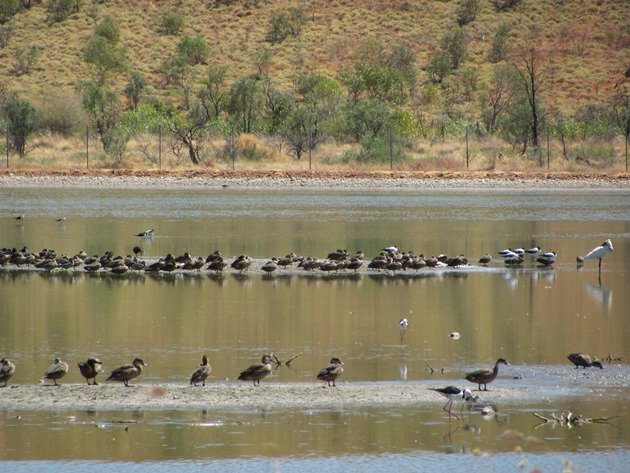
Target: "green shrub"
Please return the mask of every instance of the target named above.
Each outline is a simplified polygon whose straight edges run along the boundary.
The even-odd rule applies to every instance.
[[[468,24],[474,21],[476,17],[477,13],[479,9],[479,0],[460,0],[458,7],[456,11],[457,22],[459,26],[463,26]]]
[[[3,48],[7,46],[9,42],[15,31],[14,25],[10,22],[4,24],[0,24],[0,48]]]
[[[81,4],[81,0],[47,0],[45,8],[46,8],[47,16],[48,21],[52,23],[64,21],[66,19],[71,15],[79,11]]]
[[[115,45],[119,42],[120,38],[120,29],[118,25],[114,19],[110,16],[104,16],[97,24],[95,28],[94,34],[98,36],[102,37],[107,40],[110,44]]]
[[[389,139],[386,137],[368,137],[362,140],[360,149],[347,151],[344,155],[342,161],[346,163],[353,160],[359,163],[390,163],[390,150],[391,148],[391,161],[396,162],[404,161],[406,157],[399,145],[394,142],[390,148]]]
[[[13,66],[14,72],[18,75],[20,75],[29,73],[36,63],[39,52],[39,50],[35,44],[30,44],[28,48],[25,49],[21,48],[16,49],[14,56],[14,62]]]
[[[19,0],[0,0],[0,24],[4,24],[10,20],[13,16],[19,12],[20,7]]]
[[[162,15],[159,30],[163,33],[169,35],[176,35],[180,33],[183,29],[185,21],[184,15],[178,12],[172,11],[167,11]]]
[[[81,107],[81,103],[76,94],[69,93],[65,91],[49,91],[44,91],[42,103],[38,108],[39,116],[39,128],[42,130],[68,137],[77,131],[84,122],[84,117]]]
[[[210,49],[206,41],[200,36],[183,36],[177,46],[176,55],[187,63],[193,65],[205,63],[209,54]]]
[[[507,50],[509,30],[509,26],[504,23],[498,26],[493,38],[491,48],[488,54],[488,60],[494,63],[498,62],[504,59]]]
[[[16,151],[21,159],[26,153],[26,144],[28,136],[36,129],[36,110],[28,100],[20,99],[16,96],[9,96],[5,102],[2,112],[8,126],[10,148]]]

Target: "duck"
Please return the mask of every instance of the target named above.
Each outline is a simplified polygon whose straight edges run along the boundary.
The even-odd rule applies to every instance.
[[[96,381],[96,376],[101,372],[101,368],[102,362],[98,359],[90,357],[84,362],[79,362],[78,367],[80,371],[82,376],[86,378],[88,385],[91,385],[90,379],[93,379],[93,385],[99,385]]]
[[[447,386],[443,388],[428,388],[440,394],[448,399],[447,403],[444,405],[443,410],[449,414],[449,420],[453,414],[458,420],[462,421],[462,419],[456,414],[451,411],[453,400],[461,398],[466,404],[470,405],[479,400],[479,396],[473,396],[471,391],[468,389],[461,389],[455,386]],[[463,411],[463,404],[462,406],[462,413]]]
[[[484,256],[479,259],[478,263],[483,265],[486,266],[492,261],[492,256],[488,253],[487,252]]]
[[[603,370],[603,365],[598,361],[592,359],[589,355],[581,353],[571,353],[566,357],[575,365],[575,369],[579,369],[580,366],[584,367],[585,369],[589,367],[596,366]]]
[[[5,358],[0,361],[0,382],[4,381],[4,387],[8,386],[8,380],[12,377],[15,372],[15,365]]]
[[[328,387],[331,387],[331,381],[332,383],[332,387],[336,387],[335,380],[339,378],[343,372],[343,362],[337,357],[332,357],[329,365],[321,369],[317,375],[317,379],[327,382]]]
[[[199,366],[192,374],[190,380],[190,385],[198,386],[197,385],[200,381],[204,387],[205,385],[205,381],[208,377],[211,371],[211,367],[207,355],[203,355],[202,360]]]
[[[481,391],[481,385],[484,384],[484,391],[488,391],[487,384],[492,382],[496,378],[498,374],[499,364],[504,364],[509,367],[511,365],[503,358],[499,358],[496,362],[493,369],[483,369],[471,372],[465,375],[465,379],[473,383],[478,384],[479,388],[478,390]]]
[[[139,376],[142,372],[142,368],[147,366],[143,360],[139,358],[135,358],[131,364],[121,366],[113,370],[109,377],[106,381],[114,381],[123,382],[125,386],[129,387],[128,381],[129,381]]]
[[[248,269],[252,262],[249,256],[243,254],[239,256],[231,263],[231,268],[243,272],[241,271],[245,271]]]
[[[52,380],[56,386],[60,386],[56,381],[64,377],[68,371],[68,364],[57,357],[55,357],[53,363],[46,371],[43,376],[42,381],[48,380]]]
[[[140,255],[142,255],[143,251],[141,247],[137,245],[135,246],[134,246],[132,250],[135,256],[137,257]]]
[[[268,355],[264,355],[262,358],[260,363],[253,364],[241,372],[237,380],[248,381],[253,381],[254,386],[260,385],[260,380],[267,376],[272,372],[272,368],[271,364],[272,358]]]
[[[270,274],[277,269],[278,266],[276,258],[272,258],[272,259],[265,263],[261,268],[265,273]]]

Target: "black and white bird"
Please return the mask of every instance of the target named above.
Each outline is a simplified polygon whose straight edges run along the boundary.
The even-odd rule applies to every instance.
[[[154,236],[154,229],[148,229],[135,235],[136,236],[143,238],[149,238]]]
[[[526,250],[525,251],[525,252],[533,256],[534,256],[540,253],[541,252],[541,248],[537,246],[535,246]]]
[[[14,218],[17,220],[21,220],[25,219],[25,215],[23,214],[19,215]]]
[[[592,259],[599,259],[599,268],[601,272],[601,268],[602,258],[609,253],[613,251],[613,246],[611,241],[612,240],[608,239],[599,246],[595,248],[588,253],[584,256],[578,256],[577,259],[578,266],[583,266],[584,261]]]
[[[389,246],[387,247],[382,249],[382,251],[384,251],[391,255],[392,254],[398,253],[398,248],[395,246]]]
[[[400,320],[398,324],[400,329],[400,338],[402,344],[404,336],[404,335],[409,325],[408,320],[405,318],[400,319]]]
[[[539,256],[536,260],[541,266],[547,267],[553,265],[556,261],[556,253],[554,252],[546,252]]]
[[[455,386],[448,386],[443,388],[430,388],[430,389],[439,393],[448,399],[447,403],[444,405],[443,410],[449,414],[449,419],[451,419],[451,415],[453,415],[461,421],[463,420],[451,410],[454,400],[462,400],[466,405],[470,406],[479,401],[479,396],[473,396],[471,391],[467,388],[462,390],[462,389]],[[464,404],[462,407],[460,414],[463,413]]]

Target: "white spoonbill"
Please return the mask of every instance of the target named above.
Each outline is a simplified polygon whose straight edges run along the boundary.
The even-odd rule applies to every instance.
[[[578,266],[582,266],[585,261],[591,259],[599,259],[599,269],[601,272],[601,265],[603,257],[609,253],[613,251],[613,246],[611,241],[612,240],[608,239],[599,246],[595,248],[588,253],[584,256],[578,256],[577,259]]]
[[[399,322],[400,334],[401,344],[403,341],[404,335],[409,325],[408,321],[406,318],[402,318]]]

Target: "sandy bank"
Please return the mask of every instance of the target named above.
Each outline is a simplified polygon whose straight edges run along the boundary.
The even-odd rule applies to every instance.
[[[395,405],[404,406],[426,403],[444,404],[445,398],[430,390],[428,386],[443,387],[443,383],[437,382],[430,385],[417,383],[348,383],[340,382],[336,388],[329,388],[320,383],[285,383],[263,382],[259,388],[247,383],[235,383],[227,382],[195,387],[181,384],[132,384],[127,388],[118,384],[102,383],[97,386],[88,386],[84,384],[63,384],[59,386],[23,385],[10,385],[6,388],[0,388],[0,409],[92,409],[96,410],[127,409],[143,410],[162,409],[284,409],[288,408],[309,409],[327,409],[333,407],[379,406]],[[502,402],[523,400],[526,387],[506,388],[493,386],[490,391],[479,393],[483,402]]]
[[[613,189],[630,190],[630,176],[624,173],[611,175],[598,174],[544,173],[431,172],[352,172],[264,171],[229,171],[207,170],[173,171],[95,170],[53,171],[0,169],[0,187],[30,187],[127,188],[207,188],[268,189],[319,189],[428,190],[435,189],[439,190],[530,189],[564,189],[568,190],[603,189]]]

